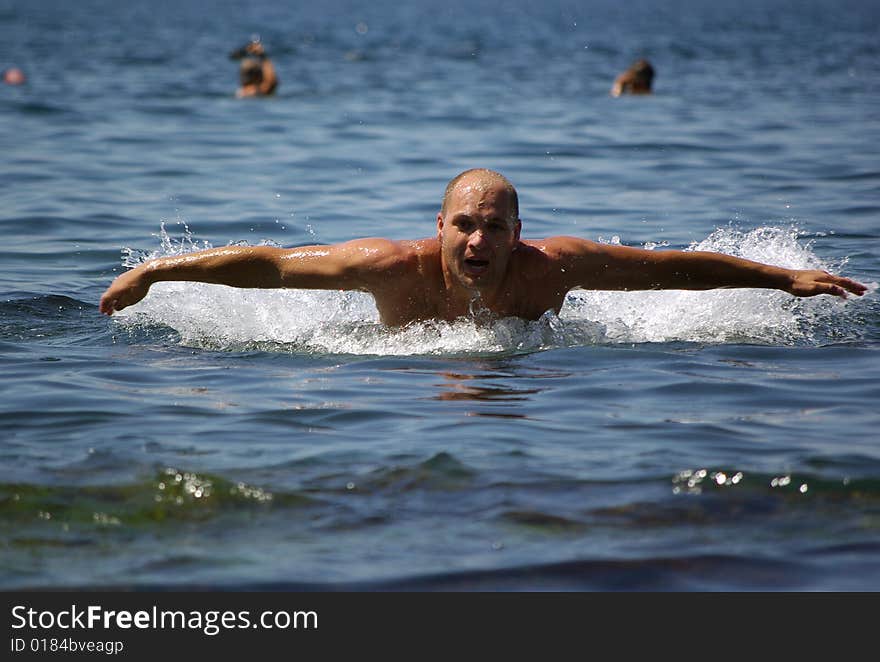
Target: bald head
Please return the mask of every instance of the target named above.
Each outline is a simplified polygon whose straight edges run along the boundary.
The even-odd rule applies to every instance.
[[[515,188],[509,180],[498,172],[482,168],[476,168],[467,170],[459,174],[450,181],[445,190],[441,207],[441,214],[445,216],[450,199],[454,191],[460,186],[466,186],[483,189],[500,185],[507,192],[509,199],[509,222],[516,223],[519,217],[518,210],[518,196]]]

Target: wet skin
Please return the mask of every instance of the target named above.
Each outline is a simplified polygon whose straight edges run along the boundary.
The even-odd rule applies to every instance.
[[[467,171],[449,193],[437,218],[437,237],[408,241],[368,238],[327,246],[308,246],[289,249],[266,247],[227,247],[154,260],[118,276],[100,299],[100,311],[108,315],[140,301],[153,283],[165,280],[206,282],[245,288],[280,288],[360,290],[372,293],[383,324],[396,326],[427,319],[452,320],[482,312],[497,317],[518,317],[535,320],[549,310],[559,312],[568,291],[575,288],[610,290],[678,289],[697,290],[734,287],[779,289],[800,297],[828,294],[844,298],[850,294],[861,295],[868,289],[857,281],[818,270],[792,270],[716,253],[672,250],[655,251],[602,244],[574,237],[557,236],[539,240],[520,240],[521,224],[514,211],[506,180],[491,171]]]

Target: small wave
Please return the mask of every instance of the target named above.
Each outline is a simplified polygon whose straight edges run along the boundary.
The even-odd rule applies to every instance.
[[[219,285],[182,282],[157,283],[143,301],[115,316],[119,324],[132,331],[154,328],[174,329],[184,345],[214,350],[287,352],[313,354],[397,355],[511,355],[565,347],[601,344],[683,342],[709,343],[806,344],[818,345],[857,339],[863,336],[858,303],[827,297],[798,299],[780,291],[747,289],[700,291],[656,291],[618,292],[574,290],[568,296],[559,315],[549,312],[535,322],[511,318],[488,321],[469,319],[412,323],[400,329],[381,325],[372,296],[359,292],[237,289]],[[715,251],[791,268],[817,268],[840,271],[846,260],[830,266],[816,255],[795,228],[763,227],[746,232],[723,227],[687,250]],[[126,250],[124,264],[130,267],[153,257],[180,254],[211,246],[194,242],[188,229],[181,240],[171,239],[162,227],[160,249],[150,253]]]
[[[70,329],[71,324],[81,324],[83,319],[93,317],[94,304],[84,302],[70,297],[58,295],[37,295],[29,296],[23,295],[0,303],[0,339],[9,340],[31,340],[35,338],[68,338],[72,336]]]
[[[718,554],[617,560],[598,558],[585,558],[558,562],[515,565],[507,567],[465,570],[352,582],[288,581],[220,584],[225,591],[347,592],[378,591],[404,592],[519,591],[689,591],[729,590],[732,585],[742,590],[792,590],[818,583],[815,570],[803,562]],[[181,583],[134,582],[91,585],[63,586],[66,591],[108,590],[167,591],[197,592],[217,590],[217,583],[205,584],[189,581]],[[177,556],[173,561],[183,564],[188,559]],[[15,590],[33,590],[29,586]]]
[[[7,523],[33,524],[35,520],[81,526],[152,526],[160,522],[202,520],[243,509],[247,510],[275,505],[285,508],[296,508],[308,503],[311,498],[298,492],[273,493],[259,487],[240,482],[234,482],[216,475],[192,472],[168,466],[141,481],[117,485],[75,486],[44,486],[32,484],[0,484],[0,514]]]
[[[23,297],[0,302],[0,316],[4,317],[18,313],[25,313],[42,316],[51,315],[56,315],[70,309],[81,310],[85,307],[90,308],[94,305],[74,298],[62,295],[34,295],[29,297]]]
[[[77,112],[71,107],[48,103],[46,102],[29,101],[17,104],[17,110],[23,114],[32,115],[63,115],[68,114],[73,115]]]
[[[448,453],[441,452],[424,461],[414,465],[404,465],[384,467],[367,474],[359,483],[349,482],[347,488],[369,493],[382,491],[405,492],[421,489],[444,491],[449,490],[463,490],[469,488],[477,475],[476,471],[470,468]]]

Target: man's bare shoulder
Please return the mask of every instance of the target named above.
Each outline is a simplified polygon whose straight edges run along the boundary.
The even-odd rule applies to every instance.
[[[383,259],[400,260],[414,259],[419,256],[435,253],[439,254],[439,244],[436,239],[404,240],[394,240],[376,237],[351,240],[337,245],[340,250],[354,254],[360,254]]]
[[[550,238],[521,240],[512,255],[514,272],[518,277],[527,281],[545,280],[556,276],[559,272],[559,268],[563,265],[565,253],[565,243],[560,241],[561,237],[548,237]]]
[[[417,239],[397,242],[397,256],[402,271],[416,277],[430,281],[437,277],[442,270],[440,244],[436,238]]]
[[[545,259],[556,260],[562,260],[573,257],[584,256],[601,252],[602,244],[581,238],[570,236],[553,236],[548,238],[524,240],[520,243],[532,251],[538,251]]]
[[[401,325],[413,320],[436,316],[436,305],[434,301],[442,286],[442,272],[439,242],[433,238],[397,241],[373,238],[349,242],[350,247],[365,256],[358,271],[366,290],[373,294],[382,319],[386,324]]]
[[[439,244],[436,239],[408,240],[393,240],[376,237],[352,240],[335,246],[334,249],[340,257],[344,257],[352,268],[360,271],[383,275],[398,276],[423,271],[427,266],[439,261]]]
[[[399,244],[403,250],[416,254],[425,256],[434,254],[439,255],[440,251],[440,245],[438,240],[433,237],[428,238],[393,242]]]
[[[522,248],[517,250],[515,254],[519,254],[518,271],[529,281],[542,281],[545,289],[549,291],[566,291],[596,278],[595,274],[608,260],[608,245],[572,236],[553,236],[547,238],[521,241]]]
[[[335,245],[337,246],[382,251],[390,254],[394,253],[417,252],[438,248],[439,244],[436,239],[431,238],[408,240],[396,240],[380,237],[369,237],[365,238],[354,239],[341,243]]]

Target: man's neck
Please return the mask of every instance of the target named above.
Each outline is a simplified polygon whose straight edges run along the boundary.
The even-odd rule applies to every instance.
[[[503,284],[490,290],[483,290],[464,286],[454,280],[450,274],[444,272],[445,289],[442,303],[446,317],[452,319],[459,317],[477,315],[481,313],[503,313],[500,303]]]

